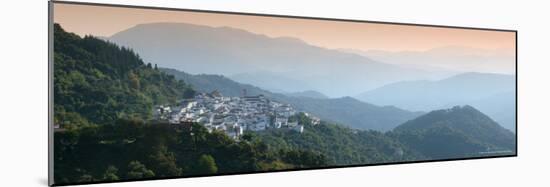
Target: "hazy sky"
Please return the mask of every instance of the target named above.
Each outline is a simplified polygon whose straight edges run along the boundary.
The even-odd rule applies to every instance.
[[[407,50],[418,51],[428,50],[433,48],[449,46],[461,46],[485,49],[499,49],[513,55],[515,47],[515,36],[513,32],[503,32],[459,29],[428,27],[411,26],[384,24],[344,22],[303,19],[295,19],[271,17],[205,13],[128,8],[79,5],[65,4],[54,4],[54,21],[60,23],[62,27],[68,31],[83,35],[89,34],[99,36],[110,36],[116,33],[141,23],[164,22],[181,22],[218,27],[225,26],[244,29],[254,33],[262,34],[272,37],[286,36],[299,38],[313,45],[329,48],[346,48],[364,50],[374,50],[401,51]]]

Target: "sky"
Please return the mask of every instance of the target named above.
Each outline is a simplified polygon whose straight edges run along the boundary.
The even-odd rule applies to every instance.
[[[60,24],[65,30],[81,35],[110,36],[116,33],[132,27],[138,24],[160,22],[179,22],[216,27],[221,27],[225,26],[243,29],[253,33],[262,34],[272,37],[293,37],[298,38],[310,44],[331,49],[354,49],[366,51],[371,50],[400,51],[424,51],[436,48],[450,46],[461,46],[489,50],[500,50],[512,56],[515,52],[515,33],[509,32],[449,28],[412,26],[389,24],[347,22],[320,20],[282,18],[277,17],[255,16],[179,11],[97,6],[66,4],[56,3],[54,7],[54,21]]]

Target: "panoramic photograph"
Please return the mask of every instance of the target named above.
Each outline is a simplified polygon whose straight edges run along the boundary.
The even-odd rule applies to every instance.
[[[53,177],[55,185],[218,175],[308,169],[512,156],[516,154],[516,32],[508,31],[297,18],[190,11],[74,4],[57,2],[53,6],[52,32],[53,71]]]

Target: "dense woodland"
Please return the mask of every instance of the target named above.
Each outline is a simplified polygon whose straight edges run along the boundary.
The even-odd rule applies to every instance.
[[[54,37],[54,123],[57,127],[54,137],[54,175],[56,184],[166,177],[189,176],[305,168],[314,168],[334,166],[409,161],[439,158],[457,158],[474,155],[479,151],[491,150],[514,149],[513,136],[475,109],[467,107],[452,109],[460,119],[453,119],[449,125],[437,125],[442,123],[446,124],[448,118],[456,115],[444,115],[440,112],[430,113],[406,123],[394,131],[384,133],[379,131],[351,129],[342,125],[323,121],[317,125],[311,124],[309,118],[301,113],[290,119],[304,125],[304,132],[300,133],[286,129],[271,129],[260,132],[247,132],[238,140],[233,140],[221,132],[208,132],[201,124],[191,123],[173,125],[151,120],[153,105],[174,103],[181,99],[193,97],[197,89],[184,81],[162,71],[155,65],[145,62],[131,50],[90,36],[82,37],[64,31],[59,24],[55,24]],[[436,152],[445,146],[433,142],[447,142],[451,145],[461,145],[463,149],[442,153]],[[483,134],[475,134],[480,128],[473,126],[461,126],[462,117],[470,119],[469,124],[482,124]],[[506,136],[505,138],[489,139],[483,137],[496,132],[496,136]]]
[[[172,76],[158,71],[155,64],[154,68],[150,63],[145,64],[136,53],[129,49],[89,36],[82,38],[74,34],[67,33],[56,23],[54,42],[54,93],[56,122],[67,128],[73,123],[77,125],[88,124],[111,124],[119,118],[131,118],[150,119],[153,103],[165,103],[174,102],[178,99],[192,96],[195,91],[182,81],[177,80]]]

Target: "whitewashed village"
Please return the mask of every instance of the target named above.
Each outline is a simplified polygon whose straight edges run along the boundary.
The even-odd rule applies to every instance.
[[[290,105],[271,100],[263,95],[250,96],[246,95],[246,90],[243,90],[243,96],[239,97],[226,97],[217,91],[210,93],[199,93],[194,98],[183,100],[176,106],[159,105],[154,108],[154,118],[157,120],[163,120],[175,125],[190,122],[195,122],[203,125],[209,132],[216,131],[222,131],[230,137],[238,140],[245,130],[256,131],[262,131],[271,128],[284,128],[296,131],[300,133],[304,132],[304,126],[296,121],[290,120],[291,116],[296,115],[298,112]],[[320,124],[320,119],[305,112],[303,113],[310,118],[313,125]]]

